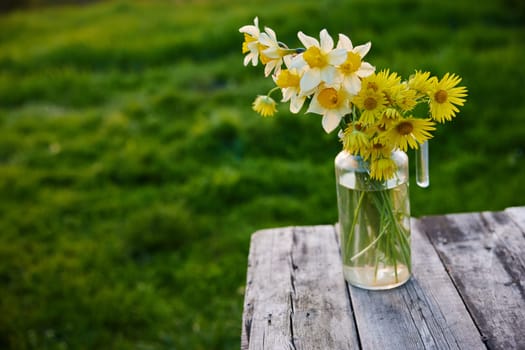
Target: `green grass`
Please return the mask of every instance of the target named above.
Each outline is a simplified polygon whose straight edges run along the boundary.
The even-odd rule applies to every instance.
[[[335,134],[324,135],[317,115],[291,115],[283,105],[277,118],[259,118],[249,107],[255,95],[266,92],[272,82],[262,79],[262,69],[242,66],[240,26],[251,23],[254,16],[277,32],[280,39],[296,47],[299,29],[314,36],[325,26],[332,34],[347,33],[356,44],[371,40],[373,47],[367,58],[379,68],[390,68],[406,76],[416,69],[429,69],[439,76],[448,71],[459,73],[469,90],[468,103],[455,121],[442,127],[431,144],[431,187],[427,190],[411,187],[412,214],[416,216],[463,211],[497,210],[524,203],[525,147],[525,102],[522,89],[525,30],[518,1],[474,1],[356,0],[347,2],[302,0],[282,1],[201,0],[164,2],[103,2],[81,7],[58,7],[11,13],[0,18],[0,349],[230,349],[239,347],[243,295],[250,233],[266,227],[333,223],[337,220],[333,160],[340,147]]]

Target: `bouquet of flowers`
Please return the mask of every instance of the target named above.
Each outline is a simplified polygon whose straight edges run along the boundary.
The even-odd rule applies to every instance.
[[[271,76],[276,86],[265,95],[258,95],[253,104],[253,109],[263,116],[273,116],[277,111],[277,103],[271,95],[277,91],[281,92],[283,102],[288,102],[291,113],[298,113],[307,104],[306,112],[321,115],[322,128],[328,133],[338,128],[344,151],[336,157],[336,173],[343,268],[345,277],[351,284],[370,289],[390,289],[407,281],[411,274],[410,233],[410,208],[408,194],[408,159],[405,153],[409,148],[419,150],[418,158],[426,162],[427,144],[437,124],[452,120],[459,111],[458,106],[464,105],[468,89],[457,85],[462,81],[457,75],[447,73],[440,79],[424,71],[416,71],[405,81],[397,73],[384,69],[377,72],[374,66],[364,60],[371,47],[371,43],[355,46],[347,35],[339,34],[337,44],[324,28],[320,33],[320,41],[299,31],[298,38],[304,47],[292,48],[277,40],[275,32],[270,28],[259,29],[258,18],[254,18],[254,24],[241,27],[239,31],[245,35],[241,50],[245,54],[244,65],[263,63],[265,77]],[[418,173],[428,174],[428,170],[416,162],[417,183],[423,187],[428,186],[428,179]]]
[[[405,151],[409,148],[416,149],[431,137],[436,124],[451,120],[465,101],[468,89],[458,85],[462,79],[456,75],[447,73],[440,79],[427,72],[417,71],[404,81],[397,73],[384,69],[376,73],[375,67],[363,60],[371,48],[371,43],[355,46],[347,35],[339,34],[337,45],[325,29],[320,32],[320,40],[298,31],[298,37],[304,47],[291,49],[283,43],[278,41],[275,32],[270,28],[259,29],[258,18],[254,18],[254,24],[241,27],[239,31],[245,35],[241,50],[245,55],[244,66],[251,62],[255,67],[260,61],[264,66],[265,77],[271,76],[277,86],[264,95],[258,95],[253,104],[253,109],[263,116],[272,116],[277,112],[276,103],[271,94],[280,89],[283,102],[289,102],[291,113],[297,113],[308,103],[306,112],[322,115],[322,127],[328,133],[340,127],[339,135],[345,150],[370,162],[370,177],[379,181],[391,178],[397,168],[390,156],[393,150],[398,149]],[[415,107],[420,104],[428,106],[426,115],[415,115]]]

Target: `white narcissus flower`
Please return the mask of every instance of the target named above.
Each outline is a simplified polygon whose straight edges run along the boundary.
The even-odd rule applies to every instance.
[[[238,32],[244,33],[244,38],[245,40],[242,45],[242,53],[247,54],[244,59],[244,64],[246,67],[251,60],[252,65],[256,66],[258,62],[259,52],[260,47],[259,40],[260,32],[259,28],[258,17],[254,17],[254,25],[246,25],[240,28]]]
[[[301,79],[300,86],[302,93],[305,95],[311,94],[316,87],[323,82],[331,84],[335,81],[337,71],[335,66],[342,64],[346,59],[346,49],[342,48],[334,49],[334,44],[333,40],[325,28],[320,33],[320,42],[315,38],[308,36],[301,32],[298,33],[298,37],[304,46],[306,50],[294,59],[292,66],[299,69],[306,69]]]
[[[351,113],[350,100],[350,95],[341,87],[336,85],[332,86],[322,84],[313,96],[308,109],[305,113],[315,113],[323,116],[322,123],[323,129],[328,133],[329,133],[338,127],[343,116]]]
[[[350,93],[354,95],[358,94],[361,88],[361,78],[367,77],[374,73],[375,67],[367,62],[361,61],[371,48],[371,43],[369,42],[363,45],[353,47],[351,40],[345,34],[339,34],[339,40],[336,48],[344,48],[347,52],[346,60],[340,65],[338,69],[341,74],[344,88]]]
[[[286,53],[284,49],[280,45],[277,39],[275,32],[269,27],[265,27],[265,32],[261,33],[259,37],[259,42],[264,48],[260,54],[261,63],[265,64],[265,68],[264,72],[265,76],[269,76],[272,71],[279,72],[283,63],[283,57]]]
[[[306,96],[301,94],[300,87],[300,80],[303,73],[296,68],[290,68],[288,69],[281,70],[273,76],[274,81],[281,90],[283,97],[281,102],[285,102],[290,101],[290,111],[295,114],[300,111],[306,99]],[[283,58],[287,67],[290,67],[291,58],[287,56]]]

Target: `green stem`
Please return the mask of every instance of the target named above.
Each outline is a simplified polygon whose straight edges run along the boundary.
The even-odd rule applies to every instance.
[[[353,238],[357,221],[358,216],[361,211],[361,208],[363,200],[365,195],[365,191],[362,191],[359,198],[357,206],[354,211],[352,225],[350,226],[351,230],[347,238],[345,249],[346,252],[350,252],[350,244]]]

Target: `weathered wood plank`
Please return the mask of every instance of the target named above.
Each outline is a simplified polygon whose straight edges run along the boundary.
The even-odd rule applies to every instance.
[[[462,301],[432,246],[426,237],[419,230],[416,220],[412,220],[412,247],[413,275],[410,281],[404,285],[395,289],[386,291],[368,291],[353,287],[349,288],[354,311],[360,339],[363,349],[485,349],[480,335]]]
[[[524,231],[525,233],[525,206],[521,207],[512,207],[508,208],[504,211],[520,228],[523,234]]]
[[[490,349],[525,349],[525,307],[524,282],[525,270],[524,257],[525,247],[524,230],[519,226],[524,218],[522,209],[513,209],[508,212],[459,214],[421,218],[421,225],[435,247],[461,295]]]
[[[346,286],[344,282],[335,230],[333,226],[283,228],[256,232],[252,237],[249,260],[241,345],[242,349],[358,349],[359,345]]]

